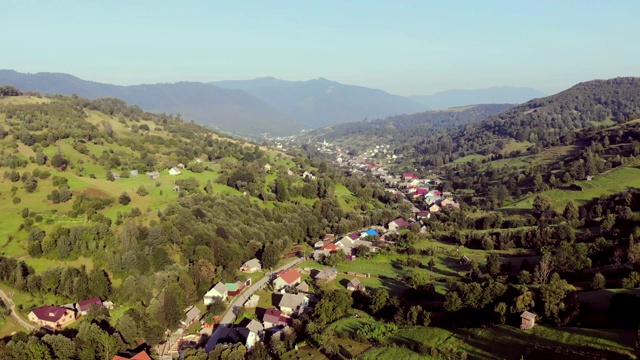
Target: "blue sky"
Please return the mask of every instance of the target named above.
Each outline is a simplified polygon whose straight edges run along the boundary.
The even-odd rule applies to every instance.
[[[25,72],[49,71],[70,73],[84,79],[119,84],[240,79],[270,76],[288,80],[305,80],[322,77],[345,83],[378,88],[401,95],[424,94],[455,88],[471,89],[493,86],[531,86],[548,93],[556,92],[581,81],[620,76],[640,76],[640,48],[637,43],[640,0],[594,1],[493,1],[489,0],[449,1],[303,1],[192,1],[132,0],[128,1],[0,0],[0,21],[5,35],[0,46],[0,67]]]

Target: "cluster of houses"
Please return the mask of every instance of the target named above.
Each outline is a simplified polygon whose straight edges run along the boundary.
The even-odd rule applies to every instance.
[[[291,269],[284,270],[272,275],[271,282],[274,294],[274,308],[262,309],[256,313],[258,319],[246,319],[236,326],[221,329],[217,344],[226,344],[241,343],[248,349],[252,349],[256,342],[264,340],[266,336],[284,336],[289,330],[294,318],[311,311],[318,300],[317,296],[310,292],[310,286],[306,281],[302,281],[302,274],[300,269]],[[328,282],[336,280],[338,274],[335,268],[325,268],[324,269],[311,271],[311,275],[315,282]],[[205,302],[210,301],[212,296],[224,299],[229,296],[228,284],[218,283],[205,298]],[[346,288],[351,291],[364,291],[365,289],[358,278],[355,277],[347,283]],[[255,258],[243,264],[241,269],[246,272],[257,271],[259,264]],[[259,295],[252,295],[244,304],[244,308],[256,308],[260,299]]]
[[[103,307],[109,310],[113,308],[114,304],[109,301],[103,301],[98,297],[87,299],[74,304],[56,305],[46,305],[33,309],[28,315],[28,319],[40,327],[50,330],[59,330],[73,323],[83,315],[87,315],[88,311],[93,307]]]
[[[336,238],[334,234],[329,234],[325,235],[324,239],[314,244],[314,250],[311,256],[314,260],[319,261],[324,257],[328,256],[340,250],[342,250],[345,254],[346,259],[351,261],[356,259],[355,251],[358,247],[363,246],[367,247],[370,252],[376,252],[380,249],[373,245],[372,239],[380,237],[380,234],[374,229],[372,228],[362,232],[355,232],[348,234],[341,238]]]

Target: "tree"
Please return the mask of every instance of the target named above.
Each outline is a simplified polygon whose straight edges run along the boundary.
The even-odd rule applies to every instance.
[[[280,202],[284,202],[289,200],[289,194],[288,185],[285,180],[278,178],[276,181],[275,187],[276,199]]]
[[[499,320],[498,320],[500,324],[504,324],[506,321],[506,317],[505,315],[507,310],[507,306],[505,302],[500,302],[494,307],[494,311],[497,315]]]
[[[460,298],[457,292],[452,290],[453,291],[449,291],[445,297],[445,300],[443,305],[444,309],[448,312],[455,312],[463,308],[464,304]]]
[[[348,292],[341,290],[329,290],[322,294],[322,297],[314,309],[314,317],[324,324],[329,323],[339,319],[346,315],[353,304],[353,299]]]
[[[499,259],[497,255],[495,254],[490,254],[487,258],[486,268],[488,273],[493,276],[497,275],[500,271],[500,267],[501,267]]]
[[[378,314],[387,304],[389,300],[389,294],[387,289],[377,288],[373,294],[369,308],[372,314]]]
[[[525,270],[522,270],[518,275],[518,283],[524,285],[531,283],[532,279],[531,273]]]
[[[99,270],[93,269],[89,276],[89,288],[91,295],[95,297],[99,297],[102,299],[107,299],[111,294],[112,284],[110,279],[108,275],[104,270],[100,269]]]
[[[633,264],[635,264],[640,263],[640,241],[636,241],[632,244],[631,244],[628,250],[627,256],[629,261]]]
[[[542,258],[539,264],[535,266],[534,275],[534,279],[536,283],[541,284],[545,284],[548,280],[554,267],[553,259],[549,253],[545,253]]]
[[[115,177],[111,171],[109,170],[107,170],[106,175],[106,179],[109,181],[115,181]]]
[[[263,267],[267,270],[276,266],[279,260],[279,250],[276,244],[271,243],[269,244],[265,244],[261,259]]]
[[[123,192],[119,197],[118,200],[120,204],[125,206],[127,205],[131,202],[131,198],[127,192]]]
[[[578,208],[573,201],[570,200],[567,204],[563,212],[563,215],[567,221],[572,222],[577,221],[579,218],[579,210]]]
[[[70,339],[60,334],[53,335],[47,334],[42,338],[43,342],[49,346],[52,352],[55,359],[64,360],[71,360],[75,358],[76,352],[76,346],[74,342]]]
[[[568,295],[572,294],[575,298],[575,288],[565,280],[560,278],[559,274],[555,273],[551,276],[549,283],[541,286],[541,298],[544,304],[544,310],[547,317],[553,318],[557,325],[564,325],[571,321],[578,312],[578,304],[577,299],[570,299]]]
[[[591,285],[592,289],[595,290],[604,289],[606,285],[606,280],[604,276],[599,272],[594,275]]]
[[[532,209],[535,214],[539,216],[545,213],[551,206],[551,199],[546,194],[542,194],[537,196],[536,196],[533,202],[533,207]]]

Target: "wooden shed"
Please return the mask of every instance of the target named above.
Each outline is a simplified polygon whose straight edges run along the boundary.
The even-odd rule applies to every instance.
[[[521,324],[520,328],[524,330],[529,330],[533,328],[535,324],[535,321],[536,315],[530,312],[526,311],[524,311],[521,315]]]

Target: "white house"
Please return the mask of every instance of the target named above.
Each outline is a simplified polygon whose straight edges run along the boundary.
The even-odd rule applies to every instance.
[[[281,299],[279,305],[281,311],[286,314],[290,314],[295,313],[299,311],[303,308],[309,306],[309,299],[306,295],[300,294],[293,294],[285,293]]]
[[[259,260],[255,258],[252,259],[246,262],[241,266],[240,270],[247,273],[254,273],[261,270],[261,265]]]
[[[173,176],[180,174],[181,174],[181,170],[180,169],[176,167],[173,167],[169,170],[169,174]]]
[[[222,282],[218,282],[217,284],[204,295],[204,304],[207,305],[213,304],[217,298],[225,301],[228,295],[228,290],[226,286]]]

